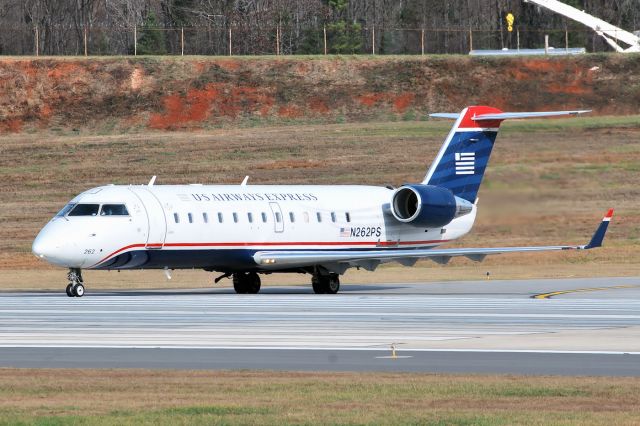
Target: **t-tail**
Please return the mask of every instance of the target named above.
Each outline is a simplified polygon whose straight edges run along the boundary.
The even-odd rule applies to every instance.
[[[537,118],[551,116],[574,115],[589,112],[589,110],[538,112],[503,112],[499,109],[487,106],[469,106],[457,114],[443,113],[431,114],[432,117],[441,118],[455,119],[456,121],[422,183],[447,188],[456,196],[474,203],[485,172],[500,125],[505,119],[520,118]]]

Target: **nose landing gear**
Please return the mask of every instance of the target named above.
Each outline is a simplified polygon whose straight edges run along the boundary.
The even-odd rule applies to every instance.
[[[70,268],[67,276],[69,281],[69,283],[66,288],[66,293],[68,297],[82,297],[84,294],[84,289],[83,280],[80,268]]]

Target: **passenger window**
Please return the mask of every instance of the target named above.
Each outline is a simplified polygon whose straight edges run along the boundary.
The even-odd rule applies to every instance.
[[[289,214],[290,222],[293,223],[295,222],[295,216],[293,212],[289,212]]]
[[[280,223],[281,221],[282,223],[282,220],[280,212],[276,212],[275,214],[276,222]]]
[[[219,223],[223,223],[223,214],[221,212],[217,212],[219,213],[217,214]]]
[[[335,212],[331,212],[331,218],[332,222],[336,222],[336,214]]]
[[[238,214],[234,212],[232,215],[233,215],[233,219],[236,224],[238,221]]]
[[[178,213],[174,213],[174,220],[177,225],[179,222],[179,217]]]
[[[320,223],[322,222],[322,216],[320,212],[317,212],[317,222]]]
[[[208,214],[205,212],[203,212],[202,215],[203,215],[203,219],[204,223],[208,223]]]
[[[67,216],[96,216],[98,213],[100,205],[98,204],[77,204],[70,212]]]
[[[307,212],[303,212],[303,219],[305,223],[308,223],[309,221],[309,213]]]
[[[267,221],[267,214],[264,212],[261,213],[262,220],[265,224]]]
[[[101,206],[100,215],[103,216],[127,216],[129,215],[125,205],[123,204],[105,204]]]
[[[189,223],[193,223],[193,217],[192,213],[188,213],[188,219]]]
[[[250,212],[248,212],[247,215],[249,223],[253,223],[253,214]]]
[[[351,222],[351,220],[350,213],[348,212],[345,213],[346,222]]]
[[[61,210],[57,213],[56,217],[65,216],[76,204],[74,203],[69,203]]]

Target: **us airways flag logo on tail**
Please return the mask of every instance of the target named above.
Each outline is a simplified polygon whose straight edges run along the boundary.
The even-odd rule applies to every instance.
[[[475,152],[470,152],[468,153],[455,153],[455,175],[473,175],[475,167]]]

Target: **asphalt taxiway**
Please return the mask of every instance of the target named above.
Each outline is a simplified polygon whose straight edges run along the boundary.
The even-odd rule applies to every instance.
[[[456,282],[413,284],[344,285],[339,295],[314,295],[309,287],[265,287],[259,295],[236,295],[228,288],[182,291],[88,291],[83,298],[69,298],[63,293],[29,292],[0,294],[0,367],[155,368],[208,369],[246,369],[362,371],[399,371],[640,376],[640,278],[600,278],[586,279]]]

